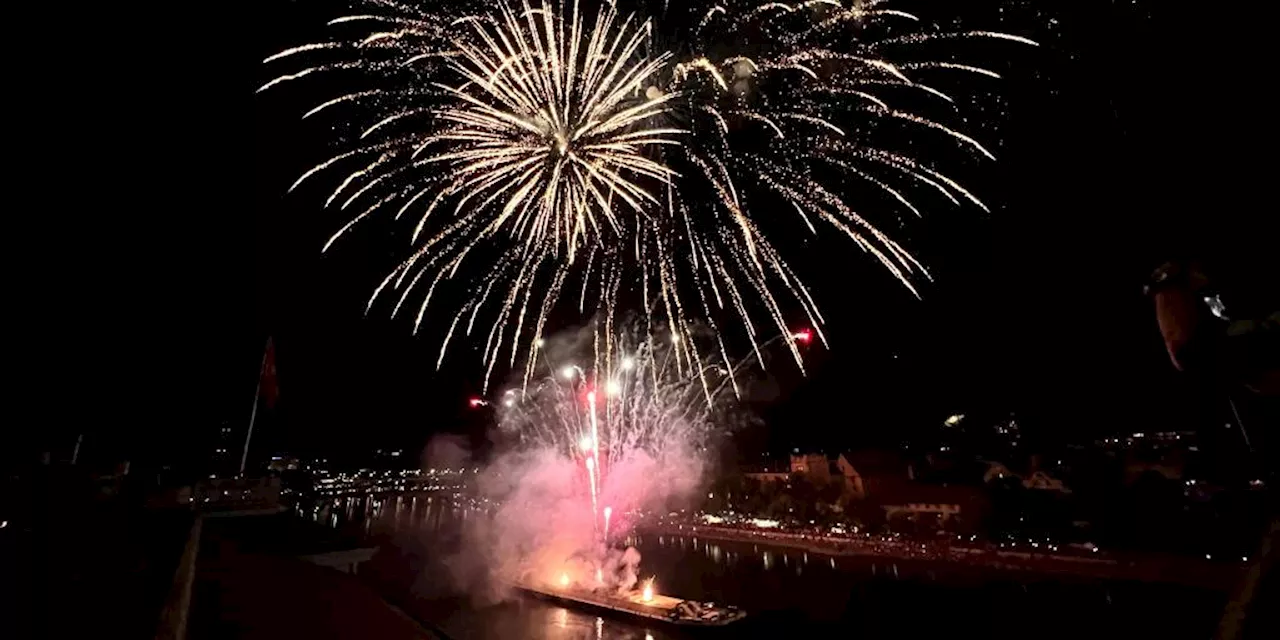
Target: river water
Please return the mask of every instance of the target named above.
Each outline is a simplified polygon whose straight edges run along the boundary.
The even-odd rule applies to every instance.
[[[1211,636],[1225,600],[1225,593],[1173,585],[1037,576],[1005,570],[922,561],[880,560],[870,557],[835,557],[743,542],[724,542],[685,536],[633,535],[629,541],[642,553],[642,574],[655,576],[659,591],[673,596],[733,604],[746,610],[749,618],[715,634],[724,637],[793,637],[810,633],[821,637],[886,638],[990,635],[1080,639],[1098,635],[1197,639]],[[352,500],[305,515],[334,527],[360,530],[380,547],[360,575],[390,601],[451,639],[513,638],[658,640],[705,636],[665,625],[587,612],[520,595],[496,602],[459,592],[454,576],[473,570],[456,564],[458,522],[483,515],[451,506],[439,498],[408,497]]]

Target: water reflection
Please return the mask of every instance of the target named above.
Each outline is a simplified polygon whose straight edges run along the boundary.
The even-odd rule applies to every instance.
[[[1141,608],[1133,605],[1133,591],[1102,589],[1095,586],[1023,585],[1020,578],[980,576],[976,570],[960,570],[914,561],[894,562],[867,556],[832,556],[804,551],[793,568],[787,550],[762,544],[707,539],[672,535],[628,536],[624,542],[641,550],[645,572],[652,572],[673,595],[736,604],[752,612],[741,629],[729,637],[791,637],[795,634],[826,634],[835,618],[856,625],[907,624],[913,628],[931,627],[933,620],[953,620],[956,628],[979,632],[1009,629],[991,629],[989,620],[1006,619],[1024,629],[1050,623],[1052,629],[1096,634],[1103,620],[1131,622]],[[687,636],[659,626],[567,608],[541,601],[519,599],[492,607],[470,606],[448,599],[435,610],[426,598],[406,600],[422,604],[421,619],[439,622],[450,636],[478,640],[531,637],[612,640],[668,640]],[[381,544],[401,545],[412,550],[412,563],[406,554],[383,553],[385,566],[377,571],[404,571],[407,588],[428,571],[420,565],[438,531],[449,535],[467,514],[446,496],[424,496],[399,499],[394,510],[363,496],[299,506],[297,515],[349,533],[368,531]],[[1211,599],[1188,601],[1182,592],[1169,591],[1170,599],[1189,612]],[[915,616],[923,605],[946,614],[933,617]],[[1007,612],[1025,608],[1038,612],[1032,619]],[[1163,634],[1169,638],[1189,637],[1190,626],[1181,633]],[[778,572],[778,554],[787,570]],[[1142,617],[1142,624],[1150,626],[1152,617]]]

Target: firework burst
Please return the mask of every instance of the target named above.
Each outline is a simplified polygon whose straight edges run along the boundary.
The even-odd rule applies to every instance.
[[[612,340],[613,349],[608,353],[594,350],[604,340],[593,334],[591,347],[579,357],[553,361],[542,354],[529,383],[506,390],[497,406],[501,431],[518,436],[525,447],[554,450],[576,458],[597,459],[601,467],[641,449],[655,456],[665,446],[678,442],[682,447],[701,448],[712,424],[734,395],[732,370],[744,367],[746,362],[729,363],[714,356],[705,357],[695,368],[684,367],[681,347],[664,339],[645,336],[640,330],[629,330]]]
[[[526,384],[520,381],[492,404],[497,412],[499,432],[514,440],[516,450],[546,452],[559,460],[572,461],[582,479],[584,502],[589,500],[593,538],[608,543],[616,518],[647,504],[663,491],[655,487],[665,479],[651,477],[655,471],[696,468],[713,434],[731,427],[742,408],[735,403],[733,371],[746,367],[753,359],[730,363],[710,355],[693,367],[683,366],[682,346],[646,334],[639,322],[610,341],[603,340],[592,330],[578,348],[549,350],[568,352],[555,361],[542,352],[535,374]],[[761,345],[763,349],[776,342],[801,340],[794,334],[786,334]],[[687,341],[706,340],[708,332],[695,332]],[[686,473],[685,485],[695,484],[697,473]],[[609,354],[598,349],[606,341],[615,346]]]
[[[971,192],[923,160],[874,141],[874,132],[892,122],[948,138],[979,157],[993,155],[974,138],[898,104],[954,100],[916,77],[936,70],[996,76],[980,67],[902,54],[932,41],[979,37],[1035,44],[1017,36],[988,32],[901,31],[919,20],[874,0],[692,3],[638,2],[639,12],[625,15],[611,0],[503,0],[474,12],[450,12],[424,2],[420,7],[384,0],[367,0],[368,12],[331,21],[344,28],[366,27],[343,39],[294,47],[266,60],[316,60],[316,64],[274,78],[262,90],[324,73],[352,72],[370,83],[320,104],[305,116],[352,105],[367,122],[349,148],[305,173],[293,187],[319,174],[333,174],[336,185],[325,204],[350,211],[350,219],[324,248],[368,216],[381,211],[415,220],[413,253],[379,285],[368,305],[387,296],[392,315],[416,306],[415,332],[441,286],[452,286],[464,295],[447,308],[438,365],[454,337],[475,335],[479,316],[487,370],[526,354],[525,380],[531,380],[549,313],[564,299],[576,298],[579,313],[603,313],[603,358],[617,352],[612,323],[620,299],[633,295],[655,323],[669,326],[677,370],[697,370],[709,352],[683,337],[705,322],[716,336],[710,351],[728,353],[715,320],[740,328],[752,342],[775,329],[785,333],[787,309],[799,308],[824,342],[821,314],[805,284],[772,241],[784,225],[845,235],[912,290],[926,271],[907,250],[876,227],[850,200],[848,182],[918,216],[915,191],[933,191],[953,203],[985,207]]]

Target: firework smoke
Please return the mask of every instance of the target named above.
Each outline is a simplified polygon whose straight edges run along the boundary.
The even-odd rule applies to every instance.
[[[498,419],[496,440],[507,449],[480,474],[482,494],[498,507],[491,517],[471,523],[466,548],[480,554],[491,585],[518,583],[627,592],[638,586],[639,553],[619,545],[629,535],[638,515],[688,504],[700,491],[711,436],[729,428],[743,416],[735,400],[729,371],[744,366],[707,358],[697,370],[683,366],[678,347],[665,337],[650,337],[637,330],[625,331],[612,342],[620,348],[607,357],[593,346],[601,343],[594,328],[550,341],[535,375],[527,386],[514,386],[492,404]],[[686,340],[703,341],[709,337],[694,331]],[[467,562],[463,573],[475,574],[476,562]],[[518,375],[513,384],[524,384]]]

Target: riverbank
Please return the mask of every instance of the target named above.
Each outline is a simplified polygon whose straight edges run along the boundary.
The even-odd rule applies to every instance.
[[[1166,555],[1106,553],[1086,556],[1021,549],[1004,549],[987,545],[968,545],[947,540],[939,541],[906,540],[871,536],[861,537],[841,537],[771,531],[757,531],[706,525],[646,525],[636,531],[642,534],[678,536],[770,546],[829,556],[879,558],[964,565],[1004,571],[1075,576],[1092,579],[1125,580],[1174,584],[1217,589],[1229,589],[1243,570],[1242,566],[1209,562],[1193,558]]]

